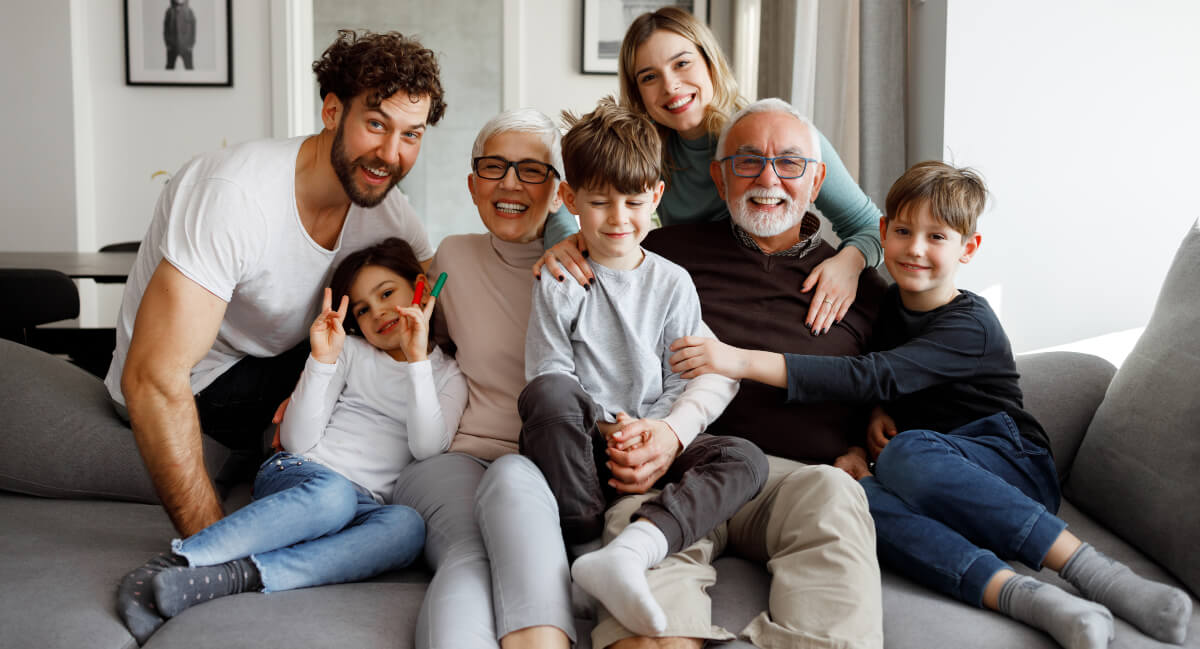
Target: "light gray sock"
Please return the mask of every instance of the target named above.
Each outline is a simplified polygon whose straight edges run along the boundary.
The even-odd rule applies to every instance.
[[[1074,596],[1052,585],[1041,582],[1031,577],[1018,575],[1008,580],[1001,588],[998,605],[999,610],[1012,618],[1048,633],[1061,645],[1067,649],[1106,649],[1114,634],[1112,614],[1101,605]]]
[[[1084,597],[1103,604],[1118,616],[1134,625],[1144,633],[1162,642],[1182,644],[1185,639],[1192,608],[1190,598],[1182,590],[1138,576],[1123,564],[1108,557],[1085,542],[1063,566],[1060,575],[1079,590]]]
[[[571,569],[573,579],[588,593],[595,597],[623,626],[639,635],[650,636],[662,633],[666,628],[667,616],[655,599],[645,576],[646,570],[656,565],[666,557],[668,546],[666,538],[658,528],[647,521],[638,521],[628,526],[604,548],[587,554],[576,560]]]

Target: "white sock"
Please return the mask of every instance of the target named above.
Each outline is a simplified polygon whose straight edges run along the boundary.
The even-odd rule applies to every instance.
[[[650,636],[662,633],[666,628],[667,620],[666,615],[653,596],[645,576],[646,570],[660,563],[666,556],[668,547],[666,538],[658,528],[648,521],[638,521],[629,525],[613,541],[603,548],[585,555],[576,560],[571,569],[573,579],[607,608],[622,625],[639,635]]]

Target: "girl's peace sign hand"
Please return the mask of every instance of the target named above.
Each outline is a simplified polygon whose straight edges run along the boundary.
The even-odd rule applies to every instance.
[[[310,328],[310,344],[312,356],[321,363],[330,364],[336,363],[341,351],[346,335],[343,324],[348,308],[348,296],[343,295],[337,312],[332,310],[332,294],[331,289],[327,287],[324,291],[322,310]]]
[[[408,362],[419,362],[427,359],[429,324],[437,298],[427,297],[423,306],[414,305],[403,307],[399,306],[395,308],[401,319],[400,329],[403,343],[404,354]]]

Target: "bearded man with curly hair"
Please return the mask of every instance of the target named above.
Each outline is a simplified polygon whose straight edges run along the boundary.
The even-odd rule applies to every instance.
[[[427,234],[403,193],[390,191],[415,164],[426,129],[439,121],[446,109],[436,56],[414,39],[395,33],[343,32],[312,66],[320,86],[322,131],[314,136],[249,142],[197,157],[183,166],[164,188],[125,289],[117,327],[117,346],[105,381],[117,410],[129,418],[139,449],[166,511],[182,537],[192,535],[223,517],[221,503],[203,461],[202,435],[209,436],[234,451],[234,460],[216,475],[217,485],[251,476],[264,450],[263,435],[278,404],[292,391],[307,356],[308,327],[317,314],[330,272],[346,255],[393,235],[408,241],[426,268],[433,253]]]

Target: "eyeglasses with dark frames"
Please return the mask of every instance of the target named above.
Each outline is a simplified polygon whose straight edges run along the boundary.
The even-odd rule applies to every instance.
[[[740,177],[757,178],[766,167],[770,163],[776,175],[782,179],[795,179],[803,176],[809,162],[818,163],[816,159],[792,155],[769,157],[751,154],[738,154],[719,159],[720,164],[730,160],[730,166],[734,174]]]
[[[558,174],[552,165],[540,161],[530,160],[511,161],[499,156],[482,156],[473,158],[472,163],[474,173],[481,178],[491,180],[500,180],[505,177],[510,167],[515,169],[518,180],[524,183],[533,184],[540,184],[546,182],[552,174],[558,178]]]

